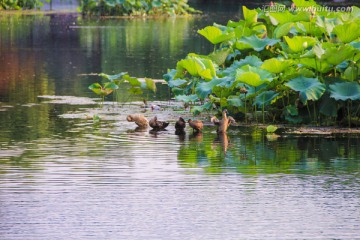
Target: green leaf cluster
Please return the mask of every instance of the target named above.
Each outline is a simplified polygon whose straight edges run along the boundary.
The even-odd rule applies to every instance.
[[[292,8],[286,7],[283,12],[273,12],[260,9],[249,9],[243,6],[243,19],[236,21],[228,21],[227,25],[213,24],[197,31],[214,45],[214,51],[205,56],[191,53],[177,63],[176,68],[169,71],[164,77],[178,100],[189,100],[188,96],[201,105],[197,107],[198,112],[207,111],[210,105],[220,110],[225,107],[231,110],[234,114],[239,113],[246,121],[246,116],[257,116],[258,107],[262,109],[263,119],[266,113],[271,121],[285,121],[295,123],[308,122],[325,123],[334,122],[337,111],[346,107],[348,118],[360,116],[360,9],[354,5],[351,12],[312,11],[313,7],[321,7],[315,1],[299,0],[293,0]]]
[[[111,16],[132,16],[155,15],[166,15],[170,16],[179,15],[185,15],[193,13],[200,13],[200,11],[196,10],[188,5],[188,0],[81,0],[81,4],[80,9],[83,15]]]
[[[104,97],[114,92],[121,87],[126,89],[131,94],[139,95],[143,94],[143,88],[151,91],[156,92],[156,85],[154,79],[146,78],[141,81],[141,80],[135,77],[131,77],[127,72],[123,72],[113,75],[109,75],[104,73],[96,74],[101,77],[106,81],[103,84],[99,83],[95,83],[91,84],[88,88],[101,97],[104,102]],[[126,82],[129,85],[125,85]]]

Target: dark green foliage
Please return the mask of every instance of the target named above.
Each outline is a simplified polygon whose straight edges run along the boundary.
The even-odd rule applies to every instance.
[[[206,55],[199,55],[192,53],[177,63],[176,69],[171,70],[164,77],[175,95],[181,95],[178,100],[185,100],[187,95],[191,95],[191,99],[200,99],[199,107],[192,108],[195,113],[199,113],[203,110],[209,111],[209,106],[219,109],[230,108],[233,114],[241,113],[251,119],[257,118],[259,107],[264,121],[266,112],[273,120],[295,123],[305,122],[310,123],[331,122],[340,108],[346,108],[347,119],[360,117],[360,86],[359,82],[360,70],[360,8],[353,6],[351,12],[338,12],[303,10],[292,11],[287,8],[283,11],[274,12],[257,9],[251,10],[243,6],[243,19],[237,22],[229,21],[226,26],[215,24],[197,31],[214,45],[214,51]],[[320,6],[313,1],[298,0],[292,0],[296,7]]]
[[[81,11],[83,15],[113,16],[125,16],[129,15],[133,16],[152,15],[185,15],[191,13],[199,13],[201,12],[192,8],[187,4],[187,0],[81,0]]]
[[[30,9],[38,9],[43,6],[43,2],[40,0],[0,0],[0,11],[1,9],[8,10],[21,10]]]

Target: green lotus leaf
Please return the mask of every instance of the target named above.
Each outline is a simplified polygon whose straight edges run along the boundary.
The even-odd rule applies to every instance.
[[[342,45],[338,47],[331,47],[326,49],[324,55],[321,57],[326,61],[331,64],[333,65],[337,65],[346,60],[348,60],[352,59],[353,55],[355,54],[355,50],[352,46],[348,45]]]
[[[221,73],[222,76],[235,76],[236,74],[236,70],[246,65],[257,67],[261,66],[263,63],[258,57],[254,56],[248,56],[243,59],[239,61],[234,61],[232,65],[229,67],[223,70]]]
[[[100,73],[99,76],[103,77],[108,80],[110,81],[114,81],[119,79],[120,78],[121,78],[126,75],[127,75],[127,72],[121,72],[121,73],[114,75],[109,75],[104,73]]]
[[[351,23],[346,23],[342,25],[338,25],[334,27],[333,31],[340,40],[341,42],[346,43],[352,42],[354,40],[360,37],[360,27],[358,23],[354,22],[349,22]]]
[[[281,60],[274,58],[270,58],[272,59],[265,60],[263,64],[262,63],[261,68],[273,73],[280,73],[287,69],[289,67],[293,64],[292,61],[288,60]]]
[[[199,83],[195,89],[196,92],[200,99],[205,99],[208,95],[212,93],[212,89],[217,85],[223,81],[224,80],[219,78],[215,78],[208,82],[205,82]]]
[[[143,92],[141,88],[139,87],[134,87],[136,86],[132,87],[128,90],[128,91],[133,94],[135,95],[139,95],[143,94]]]
[[[244,101],[239,97],[241,96],[232,95],[227,98],[227,102],[229,106],[238,107],[236,108],[244,107]]]
[[[297,7],[313,7],[320,6],[313,0],[292,0],[292,1],[295,5]]]
[[[265,91],[255,97],[254,105],[257,104],[255,105],[261,106],[265,106],[271,104],[271,102],[280,94],[273,91]]]
[[[176,80],[172,80],[168,81],[168,86],[171,88],[180,86],[188,82],[186,81],[188,80],[180,79],[174,79]]]
[[[285,36],[284,37],[284,38],[291,51],[296,53],[304,51],[307,47],[315,45],[316,41],[316,39],[312,37],[302,36],[296,36],[292,38]]]
[[[343,77],[348,80],[353,81],[359,78],[359,76],[360,72],[358,67],[350,66],[344,71]]]
[[[349,100],[360,100],[360,84],[356,82],[340,82],[342,83],[337,83],[329,85],[330,90],[331,94],[330,97],[334,98],[336,100],[340,100],[344,101]]]
[[[301,21],[296,23],[295,28],[298,33],[319,37],[321,37],[323,33],[323,29],[315,25],[314,24],[314,23],[306,21]]]
[[[258,12],[254,9],[255,10],[251,10],[249,9],[245,6],[242,7],[243,13],[244,18],[247,23],[256,23],[257,21]]]
[[[223,48],[219,50],[217,50],[208,55],[208,58],[214,62],[214,63],[218,65],[222,65],[225,61],[228,55],[231,53],[232,49],[228,48]]]
[[[331,69],[332,71],[332,67],[328,62],[324,61],[320,61],[313,58],[303,58],[299,60],[299,63],[314,69],[322,73],[328,73]]]
[[[327,34],[329,37],[334,28],[336,23],[336,19],[330,19],[326,18],[323,16],[317,16],[316,21],[316,25],[321,28],[324,33],[328,33]]]
[[[183,75],[178,73],[182,73],[184,69],[188,71],[190,75],[195,76],[200,76],[207,80],[211,80],[215,75],[216,77],[216,71],[215,66],[211,60],[197,57],[191,55],[186,58],[187,59],[180,60],[177,64],[177,73],[175,77],[183,77]]]
[[[214,26],[208,26],[203,29],[199,30],[198,29],[198,33],[203,36],[213,44],[216,44],[233,39],[235,37],[235,33],[233,32],[224,32],[220,30],[220,29]]]
[[[156,92],[156,84],[154,80],[149,78],[145,78],[146,88],[154,92]]]
[[[135,87],[139,86],[139,87],[141,86],[141,82],[135,77],[130,77],[129,75],[125,75],[123,78],[130,83],[131,86]]]
[[[194,115],[198,115],[203,112],[206,111],[208,111],[212,109],[213,107],[213,106],[212,102],[208,102],[200,106],[196,106],[191,109],[191,111]]]
[[[235,47],[240,50],[245,49],[253,48],[256,51],[262,51],[267,45],[272,46],[279,42],[281,40],[277,39],[271,39],[267,38],[261,39],[256,36],[257,35],[253,35],[249,37],[243,37],[238,41],[236,42]]]
[[[176,100],[181,101],[186,103],[191,102],[195,102],[199,100],[197,95],[195,94],[191,95],[179,95],[175,97]]]
[[[272,82],[273,78],[272,74],[266,70],[255,67],[253,67],[249,65],[246,65],[241,68],[237,70],[236,79],[236,80],[247,84],[254,87],[257,87],[265,83]]]
[[[269,125],[269,127],[268,125],[266,129],[267,133],[273,133],[279,128],[273,125]]]
[[[274,25],[283,24],[289,22],[308,21],[309,19],[310,13],[304,11],[294,14],[288,11],[283,11],[285,12],[272,12],[268,14],[271,22]]]
[[[293,28],[295,24],[292,22],[288,22],[277,26],[274,31],[274,34],[275,38],[280,38],[288,34],[292,28]]]
[[[323,84],[316,78],[308,78],[301,76],[298,77],[293,79],[287,83],[284,84],[292,89],[299,92],[299,96],[301,101],[305,104],[306,104],[308,100],[312,100],[314,101],[318,100],[322,96],[326,89],[325,84]]]
[[[330,98],[329,93],[326,92],[322,97],[321,100],[319,109],[320,113],[326,116],[330,116],[335,117],[337,116],[337,107],[336,100],[332,98]]]
[[[176,69],[171,69],[170,71],[169,69],[167,73],[163,75],[164,80],[168,82],[173,79],[174,79],[174,78],[177,73]]]

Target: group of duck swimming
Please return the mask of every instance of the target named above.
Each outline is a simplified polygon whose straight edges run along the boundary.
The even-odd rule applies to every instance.
[[[138,127],[143,128],[150,126],[153,130],[158,131],[164,130],[169,124],[169,122],[159,121],[155,115],[149,122],[142,114],[131,114],[127,116],[127,121],[136,123]],[[217,128],[217,133],[225,133],[230,125],[236,123],[233,117],[227,115],[227,111],[226,109],[222,111],[222,119],[220,120],[213,116],[210,121],[219,128]],[[203,122],[200,120],[192,120],[190,119],[187,121],[189,125],[193,130],[193,132],[201,132],[203,129]],[[186,126],[186,122],[183,117],[179,117],[175,124],[176,133],[183,133]]]

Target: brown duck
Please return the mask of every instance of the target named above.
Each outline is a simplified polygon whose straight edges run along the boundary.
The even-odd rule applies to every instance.
[[[147,119],[141,114],[131,114],[127,116],[127,121],[131,122],[135,122],[140,128],[144,128],[148,127],[149,123]]]
[[[185,120],[181,117],[179,117],[178,121],[175,123],[175,127],[176,131],[183,131],[186,126],[186,124]]]
[[[194,131],[198,132],[201,132],[203,128],[203,122],[200,120],[192,120],[190,119],[188,120],[189,126],[193,129],[193,133]]]
[[[233,117],[229,116],[228,118],[227,114],[227,110],[225,108],[222,113],[222,118],[223,119],[219,120],[214,116],[211,118],[211,122],[218,126],[217,132],[220,133],[226,133],[228,128],[232,123],[236,123],[236,122]]]
[[[164,130],[169,124],[169,122],[162,121],[158,121],[157,118],[157,116],[154,116],[154,118],[152,118],[149,122],[150,127],[154,129],[155,130]]]

